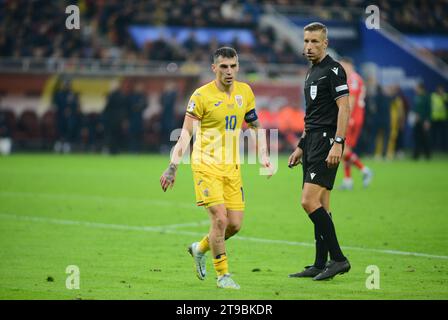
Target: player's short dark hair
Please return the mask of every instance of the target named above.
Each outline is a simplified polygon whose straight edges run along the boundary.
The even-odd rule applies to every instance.
[[[344,56],[340,58],[340,61],[348,63],[352,65],[354,65],[354,62],[352,58],[347,56]]]
[[[213,63],[217,63],[216,62],[219,57],[227,58],[231,58],[238,57],[237,53],[235,49],[231,47],[221,47],[216,50],[213,55]]]
[[[311,31],[309,32],[316,31],[321,31],[324,33],[325,37],[327,37],[328,31],[327,27],[323,24],[319,22],[312,22],[304,27],[304,31]]]

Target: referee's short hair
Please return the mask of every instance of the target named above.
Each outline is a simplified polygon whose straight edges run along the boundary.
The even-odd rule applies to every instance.
[[[231,47],[221,47],[216,50],[213,55],[213,63],[216,63],[218,57],[228,58],[232,58],[237,57],[238,60],[238,56],[237,53],[235,49]]]
[[[304,31],[311,31],[309,32],[316,31],[322,31],[326,39],[327,37],[328,31],[327,27],[323,24],[319,22],[312,22],[304,27]]]

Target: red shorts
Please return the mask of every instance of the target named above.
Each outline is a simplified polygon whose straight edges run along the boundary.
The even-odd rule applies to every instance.
[[[353,124],[349,124],[347,128],[346,141],[346,145],[353,149],[356,145],[357,143],[362,130],[362,122],[358,121],[354,121]]]

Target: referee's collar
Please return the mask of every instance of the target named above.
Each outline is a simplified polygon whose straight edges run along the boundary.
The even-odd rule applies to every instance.
[[[318,66],[323,66],[329,63],[332,59],[329,54],[325,54],[327,55],[318,63],[314,65],[313,66],[313,67]]]

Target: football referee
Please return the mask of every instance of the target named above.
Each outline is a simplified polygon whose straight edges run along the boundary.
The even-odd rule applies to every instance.
[[[295,166],[302,162],[303,168],[303,178],[301,203],[314,225],[316,245],[315,263],[302,271],[288,276],[292,277],[311,277],[315,280],[324,280],[349,271],[351,266],[349,262],[342,252],[338,242],[330,211],[330,193],[333,187],[338,167],[343,153],[346,130],[350,114],[349,99],[349,92],[346,74],[342,66],[326,53],[328,43],[326,26],[318,22],[314,22],[304,27],[304,54],[312,65],[307,74],[305,80],[304,91],[306,103],[305,128],[297,147],[289,158],[289,167]],[[327,263],[328,253],[330,254],[330,259]]]

